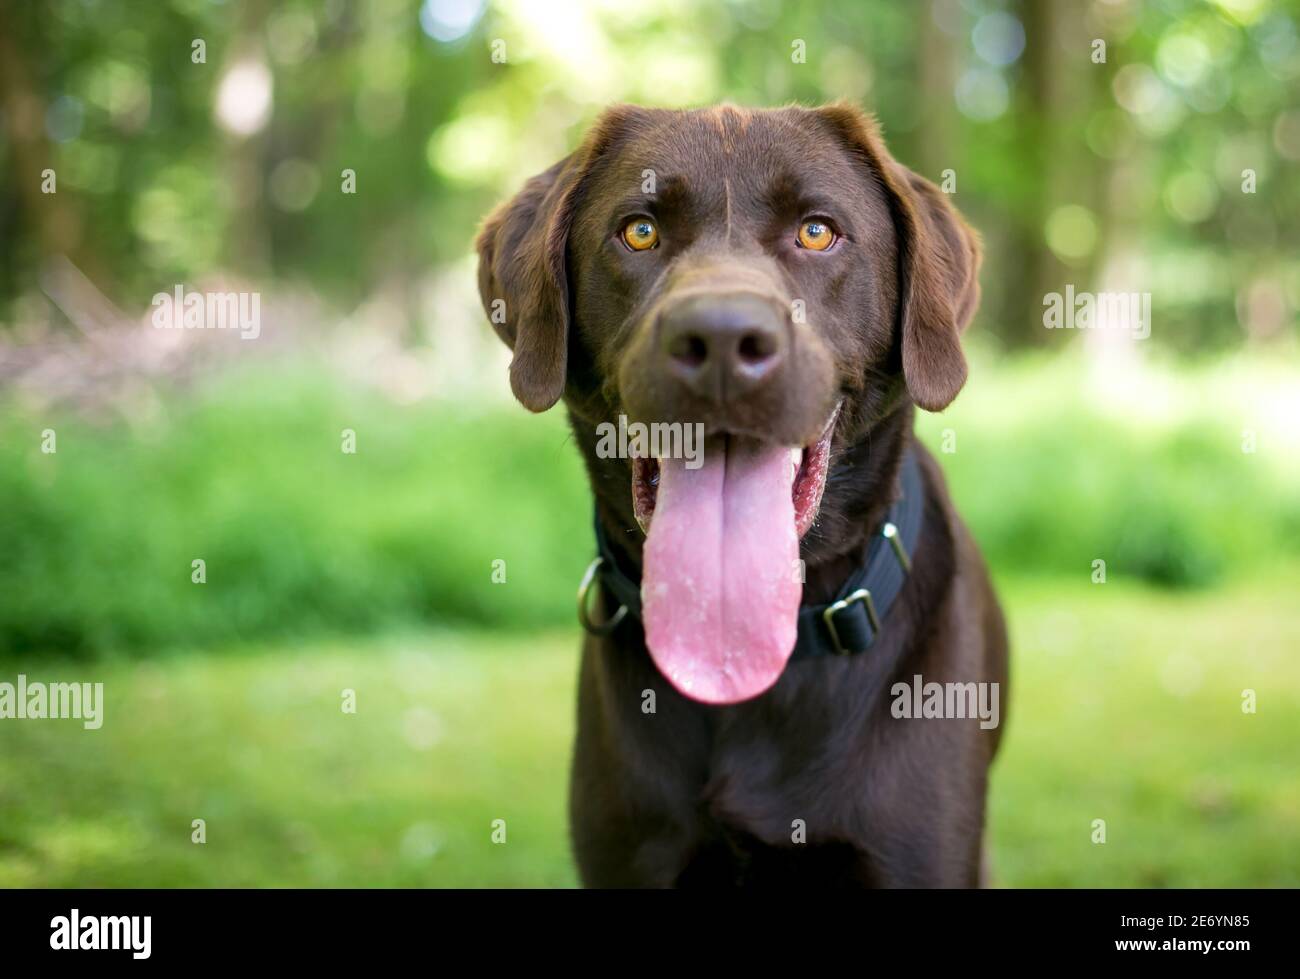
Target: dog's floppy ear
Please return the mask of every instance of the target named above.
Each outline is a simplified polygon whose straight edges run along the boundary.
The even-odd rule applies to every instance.
[[[953,401],[966,380],[967,367],[959,336],[971,320],[979,300],[978,270],[982,256],[978,236],[949,204],[945,195],[930,182],[895,161],[884,147],[873,120],[850,104],[836,103],[819,110],[858,153],[880,181],[889,200],[898,239],[899,261],[899,322],[904,380],[913,402],[929,411],[940,411]]]
[[[547,410],[559,400],[565,389],[568,339],[571,318],[566,255],[569,234],[583,179],[593,162],[606,151],[635,107],[616,106],[604,112],[579,149],[544,172],[528,180],[515,197],[498,207],[486,220],[475,242],[479,258],[478,281],[481,300],[496,333],[513,351],[510,373],[511,388],[518,400],[534,413]]]

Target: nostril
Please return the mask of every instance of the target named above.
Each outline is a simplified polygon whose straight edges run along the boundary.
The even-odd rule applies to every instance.
[[[706,341],[701,335],[693,333],[682,333],[674,336],[669,345],[668,352],[674,361],[686,367],[697,368],[704,364],[708,358],[708,345]]]
[[[777,353],[777,346],[775,338],[770,334],[765,332],[751,331],[741,337],[737,350],[737,354],[741,363],[750,366],[758,366],[771,359]]]
[[[718,402],[745,395],[778,373],[788,351],[780,310],[766,297],[731,293],[720,295],[704,294],[687,296],[667,306],[655,326],[659,332],[656,355],[663,370],[692,394]]]

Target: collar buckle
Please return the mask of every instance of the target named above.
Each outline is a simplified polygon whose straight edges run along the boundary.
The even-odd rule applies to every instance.
[[[874,634],[879,634],[881,626],[872,595],[868,589],[863,588],[856,591],[845,598],[830,605],[823,611],[822,618],[829,632],[838,655],[851,655],[854,651],[844,648],[834,621],[835,615],[856,602],[862,602]]]

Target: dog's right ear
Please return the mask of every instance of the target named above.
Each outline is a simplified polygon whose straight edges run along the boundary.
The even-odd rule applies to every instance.
[[[528,181],[515,197],[497,208],[486,220],[475,242],[479,258],[478,279],[481,301],[495,331],[513,351],[510,373],[511,388],[518,400],[530,410],[538,413],[552,407],[564,393],[571,315],[566,256],[568,239],[583,180],[593,163],[606,152],[637,108],[619,105],[605,110],[578,151]]]

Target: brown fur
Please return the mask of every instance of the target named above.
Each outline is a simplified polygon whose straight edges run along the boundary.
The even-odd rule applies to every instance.
[[[666,111],[620,106],[605,112],[579,150],[530,182],[489,217],[478,239],[481,295],[489,316],[503,299],[506,319],[493,325],[514,352],[510,385],[529,410],[544,410],[563,397],[591,478],[599,518],[626,568],[640,568],[642,537],[633,517],[628,461],[596,456],[596,425],[625,413],[635,420],[704,422],[712,432],[748,434],[798,446],[814,441],[833,404],[842,399],[822,511],[800,547],[807,566],[804,602],[827,602],[860,561],[895,492],[899,464],[912,436],[913,405],[940,411],[956,397],[967,376],[959,339],[978,303],[979,241],[936,188],[889,156],[872,121],[853,107],[837,104],[820,109]],[[836,884],[969,887],[979,883],[986,777],[1001,734],[970,720],[895,720],[889,713],[889,686],[919,673],[929,682],[1006,682],[1006,638],[1000,611],[978,552],[952,507],[935,461],[920,446],[927,494],[925,522],[909,578],[874,648],[857,657],[794,662],[770,691],[746,703],[713,708],[682,697],[657,673],[634,621],[584,644],[571,792],[572,840],[584,883],[607,886]],[[660,339],[664,322],[687,296],[738,294],[767,305],[783,343],[771,377],[725,399],[703,397],[675,376]],[[832,220],[843,236],[832,251],[812,255],[793,246],[793,231],[811,211]],[[621,222],[634,213],[652,213],[662,232],[661,248],[634,255],[616,241]],[[807,324],[797,324],[788,313],[795,298],[806,304]],[[645,169],[656,172],[656,193],[639,192]],[[791,842],[796,819],[807,827],[807,843]],[[641,712],[646,690],[656,693],[656,713]]]

